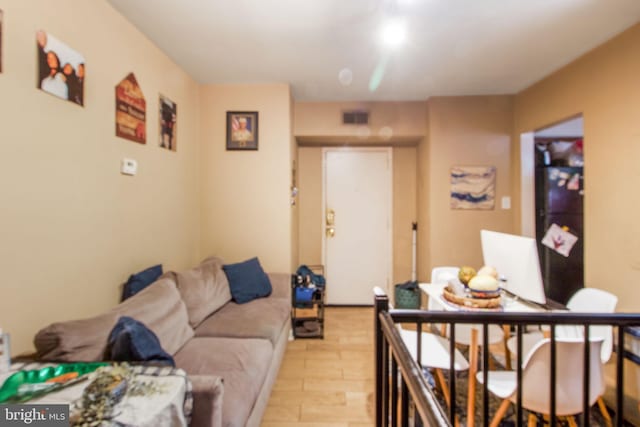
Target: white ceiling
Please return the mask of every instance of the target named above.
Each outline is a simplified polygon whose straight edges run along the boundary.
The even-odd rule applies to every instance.
[[[424,100],[431,96],[447,96],[515,93],[527,87],[640,20],[640,0],[232,0],[109,0],[111,4],[134,24],[177,63],[201,83],[264,83],[283,82],[291,84],[295,99],[309,101],[357,101]],[[407,25],[407,43],[392,51],[382,46],[379,39],[380,28],[390,16],[404,20]]]
[[[536,137],[572,137],[583,136],[584,123],[582,115],[579,117],[565,121],[550,127],[536,131],[535,134]]]

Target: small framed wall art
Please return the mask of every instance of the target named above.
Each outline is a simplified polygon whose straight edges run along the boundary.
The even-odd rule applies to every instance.
[[[70,101],[82,106],[84,105],[85,57],[46,31],[41,30],[36,32],[38,63],[37,88],[62,99]]]
[[[494,209],[495,199],[495,184],[496,168],[493,166],[453,166],[450,172],[450,182],[451,186],[450,195],[450,205],[451,209],[490,210]]]
[[[133,73],[129,73],[115,88],[116,104],[116,136],[142,144],[146,144],[146,102],[141,89]]]
[[[227,133],[226,150],[258,150],[258,112],[227,112]]]
[[[160,137],[160,147],[173,151],[177,151],[177,104],[161,94],[159,96]]]

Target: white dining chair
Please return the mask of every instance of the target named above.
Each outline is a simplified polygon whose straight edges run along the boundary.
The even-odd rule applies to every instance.
[[[433,369],[436,375],[436,379],[445,399],[447,405],[451,405],[451,398],[447,384],[442,370],[450,370],[450,341],[442,336],[429,332],[421,332],[421,350],[420,365],[424,368],[428,368]],[[417,330],[409,330],[404,328],[399,324],[397,327],[404,344],[413,359],[418,361],[418,335]],[[454,349],[454,369],[456,372],[469,370],[469,363],[458,349]],[[386,293],[380,288],[375,288],[374,292],[378,295]],[[389,303],[389,308],[393,310],[393,305]],[[457,419],[455,424],[458,424]]]
[[[584,341],[580,339],[557,339],[556,344],[556,416],[567,417],[570,426],[576,426],[573,416],[582,412],[583,408],[584,370]],[[523,363],[521,388],[522,392],[522,407],[532,412],[546,414],[550,413],[551,339],[545,338],[534,345]],[[490,424],[491,427],[498,426],[511,403],[516,403],[517,382],[516,371],[488,371],[487,390],[503,400]],[[596,338],[589,341],[591,357],[589,361],[590,377],[588,396],[589,405],[593,405],[605,392],[605,383],[603,365],[600,356],[603,338]],[[529,427],[536,425],[535,415],[529,414]],[[477,380],[483,384],[483,372],[477,372]]]
[[[584,288],[577,291],[570,299],[567,304],[567,309],[572,312],[583,313],[614,313],[617,305],[618,299],[616,296],[608,292],[594,288]],[[611,356],[613,348],[613,332],[611,326],[603,325],[595,325],[589,327],[589,334],[591,338],[596,337],[600,337],[604,340],[601,352],[601,358],[603,363],[607,363]],[[556,327],[556,338],[583,338],[583,327],[576,325],[560,325]],[[545,337],[545,331],[536,331],[523,334],[523,354],[527,354],[534,345]],[[516,356],[517,346],[516,336],[514,336],[507,341],[507,345],[512,355]]]
[[[451,401],[449,390],[443,372],[450,369],[450,341],[444,337],[428,332],[421,332],[421,343],[422,349],[421,354],[420,363],[423,368],[430,368],[434,370],[437,380],[446,402],[450,407]],[[417,361],[418,354],[417,347],[417,331],[398,328],[404,343],[413,359]],[[457,372],[469,370],[469,363],[458,349],[454,349],[454,370]]]
[[[478,368],[478,348],[481,348],[483,344],[483,329],[482,325],[470,324],[459,324],[455,326],[455,342],[469,347],[469,376],[467,410],[468,413],[475,413],[475,374]],[[458,278],[459,267],[441,266],[432,269],[431,280],[431,284],[447,284],[449,280]],[[488,339],[489,345],[502,343],[505,349],[507,368],[510,368],[510,357],[508,353],[505,341],[505,333],[502,327],[498,325],[492,324],[488,328]],[[429,298],[428,307],[429,310],[443,310],[439,303]],[[439,328],[441,335],[449,337],[449,327],[443,323]],[[468,426],[473,427],[473,416],[468,421]],[[490,362],[493,367],[491,358]]]
[[[570,299],[567,304],[568,310],[572,312],[585,313],[614,313],[619,299],[614,295],[606,291],[594,288],[584,288],[577,291]],[[604,365],[609,361],[613,350],[613,331],[611,326],[605,325],[595,325],[589,327],[589,333],[590,339],[602,339],[603,343],[600,352],[601,361]],[[555,328],[555,335],[557,339],[584,339],[584,327],[577,325],[560,325]],[[528,354],[535,345],[543,339],[548,332],[539,331],[524,333],[522,342],[523,354]],[[606,423],[611,426],[611,419],[603,399],[601,397],[596,401]],[[517,341],[515,336],[507,340],[507,347],[512,355],[517,355]]]
[[[475,325],[461,324],[456,326],[456,343],[469,346],[472,339],[472,331],[474,328],[477,332],[478,345],[482,345],[483,342],[482,325]],[[431,280],[431,284],[444,284],[453,279],[457,279],[459,271],[459,267],[441,266],[432,269]],[[493,344],[498,343],[504,340],[504,329],[497,325],[489,325],[489,344]],[[428,305],[428,310],[442,310],[441,306],[430,298]],[[441,329],[443,335],[448,335],[448,329]]]

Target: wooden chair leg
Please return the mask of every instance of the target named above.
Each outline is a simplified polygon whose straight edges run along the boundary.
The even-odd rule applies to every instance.
[[[502,325],[503,330],[504,334],[503,341],[503,345],[505,357],[505,364],[506,370],[512,370],[511,363],[511,354],[507,344],[510,336],[510,326],[508,325]]]
[[[577,427],[577,424],[573,416],[568,416],[567,418],[569,426],[572,427]]]
[[[510,404],[510,400],[506,399],[504,400],[503,400],[491,422],[490,427],[497,427],[500,423],[506,412]],[[468,415],[468,420],[469,418],[469,413]]]
[[[449,389],[441,369],[435,369],[436,375],[436,379],[443,394],[446,403],[448,407],[451,407],[451,401]],[[460,425],[459,418],[456,414],[454,422],[455,427],[459,427]]]
[[[474,427],[475,401],[475,394],[476,376],[478,361],[478,346],[477,342],[478,338],[478,333],[476,329],[471,329],[471,340],[469,348],[469,369],[467,405],[467,427]]]
[[[537,419],[535,414],[533,413],[529,413],[528,420],[528,427],[536,427],[537,423]]]
[[[609,414],[605,404],[602,397],[598,397],[597,404],[602,415],[605,420],[606,426],[608,427],[612,427],[612,420],[610,414]]]
[[[443,374],[441,369],[435,369],[436,377],[436,379],[440,387],[444,397],[446,403],[449,408],[451,405],[449,389],[446,382]]]

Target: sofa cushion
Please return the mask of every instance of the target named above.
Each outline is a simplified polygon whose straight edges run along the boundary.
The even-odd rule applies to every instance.
[[[275,345],[285,323],[289,321],[291,303],[288,299],[268,297],[254,300],[245,304],[238,304],[232,301],[227,304],[213,315],[204,320],[195,331],[196,337],[225,337],[248,338],[261,338],[270,340],[273,345]]]
[[[86,362],[103,360],[106,351],[108,335],[119,317],[116,313],[108,312],[91,318],[54,323],[40,330],[33,339],[38,358],[42,360],[57,361],[81,361]]]
[[[269,278],[261,266],[257,257],[255,257],[246,261],[238,263],[225,265],[223,267],[228,279],[231,293],[234,301],[239,304],[246,303],[260,297],[265,297],[271,294],[272,288]]]
[[[252,409],[267,376],[273,354],[273,348],[267,340],[255,339],[247,339],[196,337],[188,342],[175,356],[176,366],[184,370],[190,375],[213,375],[222,377],[224,382],[224,391],[222,417],[222,426],[245,426]]]
[[[174,354],[195,334],[189,324],[186,306],[181,297],[172,278],[165,276],[154,284],[114,308],[112,311],[121,316],[129,316],[143,323],[157,335],[163,348],[170,354]]]
[[[141,291],[154,282],[163,274],[162,265],[159,264],[148,268],[138,273],[131,275],[123,287],[121,302]]]
[[[55,323],[38,332],[34,341],[39,358],[44,360],[67,361],[99,361],[105,357],[108,337],[118,318],[122,316],[129,316],[145,324],[159,338],[162,348],[172,355],[194,335],[193,329],[189,326],[186,308],[171,277],[163,277],[152,286],[148,287],[106,313],[86,319]]]
[[[189,318],[189,322],[192,327],[196,326],[209,315],[217,310],[231,300],[231,295],[228,282],[227,277],[222,269],[223,262],[220,258],[212,257],[202,262],[199,266],[183,272],[175,273],[177,285],[182,298],[186,305]]]
[[[128,316],[122,316],[118,320],[111,332],[108,339],[108,359],[114,361],[155,362],[167,364],[175,367],[174,359],[162,348],[156,335],[142,323]]]

